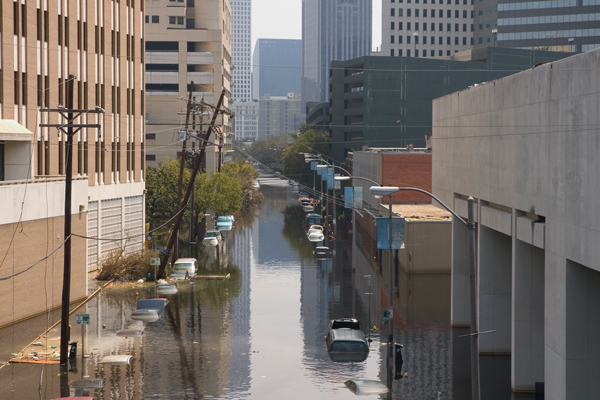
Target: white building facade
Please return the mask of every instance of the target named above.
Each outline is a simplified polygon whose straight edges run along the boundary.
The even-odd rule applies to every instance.
[[[415,0],[411,4],[411,0],[383,0],[382,7],[382,50],[381,55],[387,56],[414,57],[434,57],[449,56],[454,53],[472,48],[473,43],[472,6],[471,0]]]
[[[251,8],[251,0],[231,0],[232,12],[232,57],[233,61],[232,82],[233,82],[232,89],[233,98],[235,102],[245,102],[250,101],[252,97],[251,80],[251,19],[252,15]]]
[[[259,103],[258,101],[247,101],[245,102],[235,102],[232,106],[232,110],[235,116],[234,123],[236,140],[247,142],[252,142],[256,140],[258,136]]]
[[[291,93],[284,97],[274,97],[266,95],[258,101],[259,107],[259,114],[257,139],[263,139],[274,136],[297,132],[305,118],[303,113],[301,95]]]

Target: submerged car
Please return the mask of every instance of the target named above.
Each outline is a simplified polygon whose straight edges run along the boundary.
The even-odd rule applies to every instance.
[[[315,259],[326,259],[331,257],[331,251],[328,247],[324,246],[317,246],[313,252]]]
[[[232,229],[233,227],[234,217],[232,216],[220,216],[217,218],[216,225],[218,230],[224,231],[228,231]]]
[[[159,320],[163,315],[165,306],[168,304],[168,300],[165,298],[157,298],[153,299],[146,299],[138,300],[136,310],[132,312],[131,318],[135,320],[139,320],[149,322],[154,322]]]
[[[335,319],[328,321],[328,326],[330,330],[333,329],[347,328],[351,329],[360,330],[360,325],[358,320],[354,318],[337,318],[339,319]]]
[[[218,230],[210,230],[205,233],[205,235],[202,244],[206,246],[214,246],[218,245],[221,240],[222,239],[221,234]]]
[[[323,231],[323,227],[319,225],[311,225],[307,233],[307,238],[312,242],[318,242],[323,241],[324,237]]]
[[[304,212],[308,213],[312,213],[314,210],[314,206],[310,204],[306,204],[302,206]]]
[[[336,329],[331,329],[327,335],[325,340],[328,354],[331,360],[335,362],[360,362],[365,361],[369,353],[369,349],[368,342],[363,332],[360,330],[348,328],[338,328]]]
[[[184,279],[186,276],[191,277],[195,275],[198,268],[198,264],[196,258],[181,258],[177,259],[173,266],[173,271],[168,278],[175,279]]]

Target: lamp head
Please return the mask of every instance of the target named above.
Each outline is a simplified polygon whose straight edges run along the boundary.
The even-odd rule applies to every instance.
[[[369,190],[373,195],[378,196],[388,196],[400,190],[399,189],[398,187],[386,186],[371,186]]]
[[[335,177],[334,175],[334,180],[339,181],[346,181],[351,179],[351,177],[347,176],[336,175]]]

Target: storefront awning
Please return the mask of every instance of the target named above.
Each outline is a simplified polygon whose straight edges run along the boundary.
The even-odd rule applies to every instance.
[[[29,130],[17,122],[13,120],[4,119],[0,119],[0,141],[7,142],[13,142],[17,141],[22,142],[33,142],[34,138],[34,133]]]

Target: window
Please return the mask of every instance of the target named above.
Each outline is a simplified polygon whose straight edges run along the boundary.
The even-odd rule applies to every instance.
[[[411,44],[411,36],[409,35],[405,36],[407,37],[407,41],[406,42],[407,44]]]
[[[433,50],[430,51],[430,56],[433,57],[435,56],[435,51]]]
[[[423,17],[426,18],[427,16],[427,9],[423,9]]]
[[[390,29],[393,30],[395,29],[395,25],[393,20],[390,25]]]
[[[415,17],[419,17],[419,9],[415,9]]]
[[[465,24],[463,24],[463,32],[466,32],[467,30],[467,25]]]
[[[394,56],[394,49],[391,49],[390,52],[390,56]]]
[[[186,21],[186,28],[189,29],[194,29],[195,27],[195,19],[191,18],[188,18]]]
[[[443,24],[441,23],[439,23],[439,31],[442,32],[443,30]]]
[[[447,10],[447,18],[451,18],[451,10]]]
[[[433,36],[431,36],[430,41],[430,42],[433,46],[435,43],[435,37]]]
[[[431,26],[431,31],[435,31],[435,23],[432,23]]]
[[[411,29],[411,22],[407,22],[407,30],[410,31]]]
[[[463,18],[467,18],[467,10],[463,10]]]
[[[442,45],[443,43],[443,37],[441,36],[439,36],[439,45]]]
[[[152,23],[159,23],[159,16],[157,15],[153,15],[152,18]]]
[[[458,45],[458,39],[460,38],[456,37],[455,38],[455,45]]]
[[[398,28],[399,30],[403,30],[403,22],[398,22]]]
[[[411,8],[407,9],[407,17],[411,17],[411,9],[409,9]]]
[[[389,15],[394,16],[395,16],[395,8],[391,8],[390,12],[392,13]]]
[[[443,51],[441,50],[440,49],[438,54],[440,57],[443,56]]]
[[[155,155],[147,154],[145,157],[146,161],[154,161],[156,160],[156,156]]]
[[[390,43],[392,43],[393,45],[395,37],[394,35],[391,35],[390,39]]]
[[[176,17],[174,16],[169,16],[169,24],[175,24],[176,22]]]
[[[427,31],[427,23],[423,23],[423,31]]]
[[[419,37],[418,35],[414,35],[415,40],[415,44],[419,44]]]
[[[145,23],[149,23],[149,17],[147,14],[145,17]]]
[[[398,54],[399,57],[402,57],[403,50],[401,49],[399,49]]]
[[[398,43],[402,44],[403,40],[403,36],[399,35],[398,38]]]
[[[425,35],[423,38],[423,44],[427,44],[427,38]]]
[[[447,30],[448,32],[451,31],[451,24],[449,23],[447,23]]]
[[[455,24],[455,32],[458,32],[459,30],[459,24]]]
[[[418,57],[418,54],[419,50],[415,49],[415,57]]]
[[[467,44],[466,37],[463,37],[462,43],[463,42],[462,44],[465,45]]]
[[[146,139],[149,140],[155,140],[156,138],[156,134],[154,133],[146,133]]]
[[[402,17],[404,13],[403,12],[404,9],[403,8],[399,8],[398,11],[398,16]]]
[[[443,11],[441,8],[438,12],[439,14],[439,18],[443,18]]]
[[[455,18],[459,18],[459,10],[455,10]]]
[[[447,39],[447,43],[445,44],[450,45],[451,43],[451,37],[449,36],[445,39]]]
[[[184,23],[184,17],[177,17],[177,24],[179,25],[183,25]]]
[[[418,31],[419,29],[419,23],[417,22],[415,22],[415,30]]]

